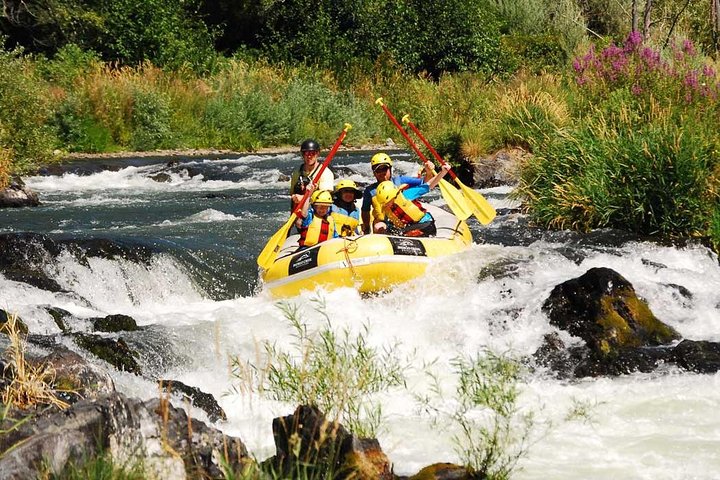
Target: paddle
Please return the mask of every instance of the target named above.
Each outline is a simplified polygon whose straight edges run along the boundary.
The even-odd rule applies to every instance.
[[[305,192],[301,200],[293,210],[288,220],[270,239],[258,256],[257,262],[260,267],[266,270],[272,265],[277,257],[278,251],[286,239],[289,231],[297,218],[297,214],[301,209],[308,197],[311,193],[311,189],[306,188]],[[329,152],[317,173],[312,179],[311,184],[316,187],[323,173],[339,148],[347,133],[352,127],[349,123],[345,123],[344,128],[339,137]]]
[[[496,212],[494,208],[479,192],[463,184],[451,168],[448,172],[461,190],[474,216],[484,225],[489,223],[495,218]],[[409,115],[403,116],[402,121],[408,125],[438,161],[442,165],[447,164],[443,159],[431,145],[418,129],[409,119]]]
[[[438,185],[442,196],[456,217],[461,220],[467,219],[472,213],[472,212],[465,199],[460,192],[445,180],[441,179]],[[425,164],[431,163],[423,154],[394,116],[383,102],[382,97],[377,99],[375,103],[381,106],[384,112],[401,133],[413,150]]]

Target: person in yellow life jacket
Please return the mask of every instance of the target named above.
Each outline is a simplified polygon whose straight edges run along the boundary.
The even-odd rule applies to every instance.
[[[313,246],[329,239],[339,237],[335,226],[335,222],[330,212],[333,202],[332,196],[330,192],[326,190],[317,190],[312,195],[310,199],[306,200],[301,209],[297,215],[296,226],[300,233],[299,245],[301,249]]]
[[[315,190],[312,182],[318,174],[322,164],[319,160],[320,148],[319,143],[312,139],[307,139],[301,144],[300,151],[304,162],[292,172],[290,184],[291,212],[301,200],[306,189]],[[334,176],[330,168],[326,168],[322,174],[317,180],[317,190],[333,190]]]
[[[377,222],[373,228],[378,233],[385,233],[393,235],[412,236],[434,236],[437,232],[434,219],[430,213],[423,207],[418,198],[424,195],[437,185],[451,167],[445,165],[431,180],[418,186],[410,187],[406,185],[397,186],[390,180],[382,182],[377,186],[376,198],[386,217],[386,222]]]
[[[421,185],[424,182],[422,178],[401,175],[396,177],[392,172],[393,161],[385,152],[380,152],[373,155],[370,162],[372,171],[376,181],[366,187],[363,193],[363,199],[361,207],[361,226],[364,233],[371,233],[371,227],[377,223],[382,221],[385,217],[375,197],[376,189],[379,184],[384,181],[391,181],[397,186],[406,184],[412,187]],[[435,174],[430,163],[425,166],[428,175],[425,181],[429,181]]]
[[[361,234],[360,223],[360,213],[354,201],[362,197],[362,193],[357,187],[356,183],[348,178],[337,183],[334,194],[334,203],[332,207],[331,212],[336,224],[336,229],[342,237]]]

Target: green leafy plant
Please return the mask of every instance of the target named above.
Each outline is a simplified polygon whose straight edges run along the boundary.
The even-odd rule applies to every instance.
[[[295,341],[291,350],[285,350],[270,341],[264,342],[265,364],[251,363],[236,357],[232,362],[233,375],[241,381],[241,386],[235,388],[256,391],[270,399],[316,406],[330,418],[339,421],[355,434],[361,437],[374,437],[381,423],[382,411],[381,405],[372,399],[372,395],[394,387],[405,386],[405,372],[408,367],[393,353],[393,347],[389,346],[380,351],[367,343],[367,326],[363,327],[363,331],[354,337],[347,329],[337,332],[333,329],[322,299],[316,299],[316,310],[325,318],[326,326],[315,332],[311,332],[301,316],[297,305],[283,302],[278,305],[294,330]]]
[[[458,380],[454,402],[445,402],[445,395],[436,375],[428,372],[434,382],[429,395],[415,397],[423,409],[434,416],[436,425],[446,424],[448,418],[458,432],[453,436],[457,452],[463,464],[477,474],[479,478],[486,478],[490,480],[507,480],[516,469],[518,461],[526,455],[531,445],[538,426],[533,411],[522,412],[519,405],[521,366],[519,362],[509,357],[488,351],[473,358],[456,357],[451,363]]]

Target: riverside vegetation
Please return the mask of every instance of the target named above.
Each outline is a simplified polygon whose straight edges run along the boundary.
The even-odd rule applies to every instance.
[[[635,31],[621,45],[580,46],[572,66],[538,74],[520,72],[502,81],[492,76],[468,72],[444,75],[436,79],[404,73],[394,65],[378,65],[373,74],[342,79],[336,72],[300,66],[280,66],[261,61],[228,59],[212,74],[200,76],[186,71],[166,71],[147,63],[133,67],[117,67],[100,61],[97,56],[72,45],[62,48],[52,60],[34,59],[15,51],[0,51],[0,184],[7,184],[10,173],[27,174],[69,152],[113,152],[123,150],[187,149],[217,148],[244,151],[296,143],[309,136],[328,146],[344,121],[354,126],[350,144],[378,143],[395,133],[372,103],[380,94],[398,112],[409,112],[443,154],[453,162],[463,158],[474,162],[503,148],[520,148],[531,154],[521,165],[518,191],[532,219],[544,227],[584,229],[607,227],[623,228],[640,234],[703,239],[717,250],[720,246],[720,144],[715,126],[720,110],[718,66],[687,40],[660,49],[644,42]]]

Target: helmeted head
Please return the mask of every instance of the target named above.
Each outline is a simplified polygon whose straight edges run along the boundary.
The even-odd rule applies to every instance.
[[[384,206],[388,204],[390,201],[395,199],[399,193],[399,188],[391,181],[382,181],[378,186],[376,192],[376,197],[380,205]]]
[[[316,190],[311,196],[311,204],[314,206],[323,206],[321,205],[329,206],[333,204],[332,196],[330,192],[326,190]]]
[[[338,182],[335,188],[335,195],[340,198],[344,200],[343,195],[349,192],[353,194],[353,199],[358,199],[362,197],[362,192],[358,189],[356,183],[352,180],[346,179]]]
[[[388,166],[386,167],[392,167],[392,159],[385,153],[381,152],[374,155],[371,159],[371,167],[374,172],[380,167]]]
[[[300,149],[301,153],[310,152],[319,152],[320,150],[320,145],[313,139],[306,139],[301,145]]]

